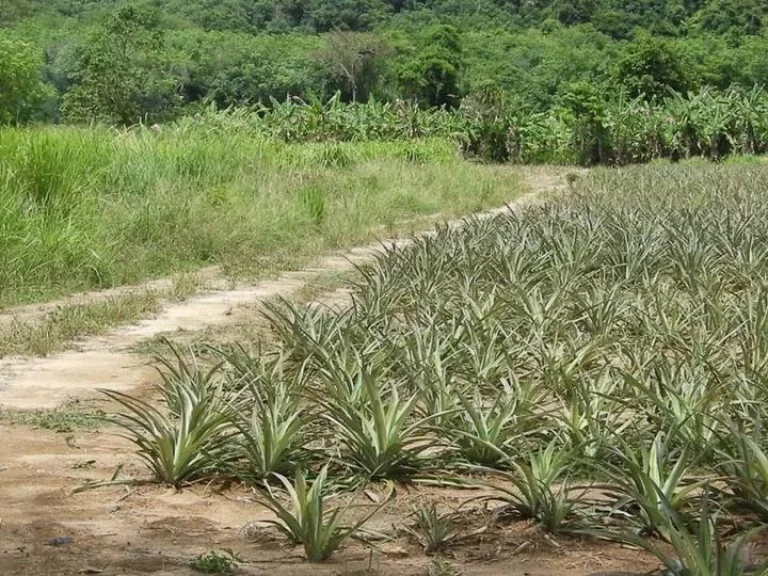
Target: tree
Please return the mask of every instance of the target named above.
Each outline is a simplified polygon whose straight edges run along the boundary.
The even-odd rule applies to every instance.
[[[382,65],[382,58],[388,51],[387,45],[378,38],[367,34],[355,32],[345,32],[337,30],[327,35],[325,48],[317,53],[317,58],[329,66],[332,71],[343,79],[345,90],[350,96],[352,101],[365,101],[374,90],[379,79]]]
[[[336,29],[355,31],[367,31],[376,23],[384,19],[389,7],[381,0],[308,0],[305,14],[306,24],[318,32],[324,32]]]
[[[76,75],[76,85],[65,96],[62,107],[65,118],[77,121],[95,120],[126,125],[135,123],[144,119],[155,120],[162,119],[171,113],[177,94],[177,81],[164,73],[161,58],[163,38],[149,13],[142,12],[131,6],[126,6],[108,19],[104,26],[89,38],[81,56],[79,69]]]
[[[0,105],[0,125],[22,123],[30,120],[40,111],[40,107],[51,92],[41,79],[40,71],[42,64],[41,53],[30,44],[11,38],[0,37]]]
[[[605,91],[593,84],[582,82],[577,82],[565,86],[560,98],[560,106],[569,113],[574,140],[573,144],[579,152],[579,162],[585,165],[589,164],[604,163],[607,159],[607,147],[608,131],[605,125],[605,114],[606,100],[604,96]]]
[[[688,79],[680,58],[668,43],[663,40],[646,35],[642,35],[636,40],[628,44],[619,58],[614,72],[615,80],[626,89],[629,95],[633,97],[643,96],[647,99],[667,96],[670,89],[680,93],[690,88]]]
[[[0,0],[0,27],[8,26],[30,14],[31,8],[27,0]]]
[[[555,0],[550,7],[550,11],[562,24],[570,25],[588,22],[596,10],[596,0]]]
[[[710,0],[693,18],[694,25],[704,31],[708,31],[737,38],[742,35],[754,35],[759,33],[763,27],[763,20],[768,12],[764,0]]]
[[[462,94],[461,83],[463,68],[463,58],[461,42],[458,31],[450,26],[439,25],[429,28],[424,35],[421,49],[402,65],[398,73],[399,80],[406,96],[415,99],[428,106],[456,106],[459,102]]]

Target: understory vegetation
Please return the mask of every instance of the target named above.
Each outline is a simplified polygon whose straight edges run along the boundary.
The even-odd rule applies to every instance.
[[[273,103],[253,113],[239,108],[218,112],[210,110],[203,116],[209,122],[237,126],[287,142],[404,141],[415,138],[436,137],[451,139],[467,158],[488,163],[587,165],[601,164],[626,165],[661,159],[678,160],[696,158],[720,161],[730,156],[754,156],[768,153],[768,94],[761,89],[737,90],[722,93],[706,90],[696,93],[677,93],[649,102],[640,97],[604,98],[590,85],[581,85],[568,99],[546,111],[539,112],[523,107],[497,90],[488,90],[466,97],[456,110],[424,109],[410,102],[346,104],[337,95],[326,102],[315,101],[308,103],[295,99]]]
[[[359,272],[348,307],[333,309],[274,300],[265,313],[272,326],[270,339],[207,350],[207,358],[174,353],[162,358],[161,404],[107,391],[124,409],[113,418],[147,464],[155,480],[177,486],[202,478],[236,478],[257,490],[261,501],[277,514],[276,524],[313,561],[324,560],[395,495],[389,482],[424,482],[483,487],[482,492],[468,492],[466,510],[479,501],[496,507],[495,522],[530,521],[547,533],[587,535],[647,548],[673,576],[718,576],[760,573],[765,551],[749,544],[768,521],[768,441],[764,429],[768,399],[768,233],[762,224],[768,216],[768,168],[761,166],[706,166],[641,166],[622,170],[596,170],[582,178],[572,178],[570,193],[490,218],[471,218],[460,228],[443,226],[405,246],[393,247]],[[408,529],[431,552],[457,536],[451,518],[428,507],[417,511]],[[372,496],[363,513],[352,511],[353,502],[330,509],[328,499],[364,488]]]
[[[127,130],[93,127],[6,128],[0,131],[0,306],[40,300],[76,291],[134,283],[142,279],[200,268],[204,264],[221,264],[228,276],[256,275],[303,263],[322,252],[397,232],[397,222],[429,215],[453,216],[505,203],[521,191],[519,180],[506,169],[465,164],[449,142],[433,139],[392,142],[287,144],[254,132],[248,125],[214,114],[206,119],[185,119],[158,132],[141,127]]]

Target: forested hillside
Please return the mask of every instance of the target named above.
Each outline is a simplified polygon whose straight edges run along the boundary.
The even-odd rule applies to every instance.
[[[456,106],[465,95],[492,90],[531,112],[545,110],[574,98],[639,97],[650,99],[702,89],[751,88],[768,82],[768,3],[761,0],[117,0],[0,0],[0,122],[101,120],[121,124],[162,121],[213,103],[220,107],[264,103],[292,96],[305,100],[326,99],[338,91],[345,101],[412,99],[422,106]]]

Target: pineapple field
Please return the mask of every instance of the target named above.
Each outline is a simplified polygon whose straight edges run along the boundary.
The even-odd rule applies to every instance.
[[[768,1],[760,0],[0,0],[0,436],[0,576],[185,576],[200,574],[295,576],[768,576]]]
[[[258,573],[270,562],[280,574],[531,574],[654,573],[684,576],[764,574],[768,544],[762,531],[768,521],[768,442],[765,435],[768,349],[768,241],[764,227],[768,169],[765,165],[658,165],[568,173],[564,187],[493,214],[476,216],[385,247],[373,261],[358,266],[346,290],[305,302],[275,297],[264,304],[251,337],[161,344],[156,360],[161,379],[154,389],[135,394],[103,389],[109,401],[104,424],[136,452],[131,464],[110,477],[92,478],[76,487],[77,498],[146,494],[168,487],[182,495],[205,486],[214,507],[237,500],[241,516],[252,516],[229,548],[213,548],[183,561],[190,571]]]

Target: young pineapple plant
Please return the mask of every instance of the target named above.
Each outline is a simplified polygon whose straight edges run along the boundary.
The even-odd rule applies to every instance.
[[[274,512],[278,519],[269,522],[296,544],[303,546],[306,559],[311,562],[321,562],[326,560],[346,541],[357,536],[359,531],[388,501],[392,493],[391,487],[388,495],[378,505],[370,506],[368,511],[351,524],[344,524],[345,515],[351,511],[353,505],[349,503],[341,507],[327,509],[327,501],[329,497],[328,474],[328,466],[325,466],[310,484],[302,470],[297,470],[293,482],[278,474],[274,475],[282,485],[288,497],[288,502],[284,503],[282,498],[269,483],[265,483],[263,496],[259,499],[260,503]]]
[[[758,438],[734,430],[727,438],[721,441],[723,447],[718,450],[718,461],[717,468],[738,504],[758,515],[763,522],[768,521],[768,452],[761,445]]]
[[[540,418],[533,414],[521,387],[514,387],[506,381],[501,381],[501,390],[495,399],[488,399],[476,388],[467,389],[457,394],[462,409],[448,426],[441,428],[441,432],[454,440],[454,445],[461,458],[470,464],[491,468],[505,469],[512,458],[524,450],[528,444],[526,436],[536,431]]]
[[[110,420],[123,429],[122,436],[132,442],[138,449],[137,454],[148,466],[158,481],[180,487],[185,483],[224,470],[236,457],[233,440],[237,430],[232,424],[231,406],[214,392],[198,398],[194,384],[190,383],[185,386],[179,384],[174,392],[177,404],[175,414],[160,409],[143,400],[115,391],[101,391],[108,397],[123,407],[125,411]]]
[[[717,514],[711,510],[709,497],[706,493],[702,496],[697,518],[691,518],[675,510],[659,490],[662,513],[663,532],[668,535],[669,547],[662,547],[652,540],[629,532],[620,533],[592,532],[595,536],[621,542],[642,548],[649,552],[663,564],[666,574],[673,576],[741,576],[765,574],[768,564],[761,564],[750,557],[748,544],[750,539],[756,535],[756,530],[747,531],[729,542],[724,540],[718,533]]]
[[[236,441],[237,429],[233,424],[237,412],[234,403],[237,392],[230,389],[221,371],[222,362],[206,368],[195,355],[185,356],[177,348],[166,341],[172,357],[158,357],[161,380],[158,390],[165,402],[165,407],[116,391],[102,390],[105,395],[123,408],[122,413],[113,416],[109,419],[122,429],[121,435],[137,446],[137,453],[153,473],[155,480],[178,487],[190,481],[221,472],[237,459]]]
[[[423,547],[425,554],[431,555],[459,542],[467,536],[467,532],[463,529],[457,513],[441,513],[433,502],[430,506],[418,506],[411,515],[412,522],[403,529],[410,535]]]
[[[595,461],[594,469],[611,480],[612,484],[607,487],[606,493],[614,497],[613,510],[622,512],[640,527],[642,534],[658,534],[668,540],[671,536],[665,531],[668,527],[668,509],[678,512],[684,509],[692,496],[710,483],[710,479],[692,480],[692,474],[695,469],[696,461],[688,450],[670,448],[670,434],[658,433],[649,447],[636,449],[625,443],[619,448],[615,449],[616,463]]]
[[[481,497],[482,500],[502,502],[504,507],[498,512],[510,513],[518,518],[535,521],[545,532],[553,533],[563,530],[574,513],[580,499],[570,496],[574,492],[567,476],[575,463],[574,455],[564,450],[556,441],[552,441],[544,449],[530,452],[527,461],[509,461],[510,472],[496,472],[499,483],[487,483],[482,485],[492,490],[494,495]]]
[[[441,415],[437,414],[426,417],[414,417],[418,394],[404,399],[400,397],[397,383],[378,380],[377,373],[360,373],[362,387],[361,394],[355,397],[333,394],[333,389],[326,388],[327,397],[321,394],[315,399],[321,408],[320,416],[327,421],[338,439],[340,459],[364,480],[407,478],[416,473],[422,466],[421,455],[438,444],[437,440],[426,435],[427,424]]]
[[[241,434],[237,442],[240,458],[236,471],[239,477],[251,483],[262,480],[273,473],[289,473],[296,464],[304,441],[305,409],[300,404],[300,395],[282,380],[267,383],[258,381],[249,383],[249,395],[240,402],[236,425]],[[249,415],[244,417],[239,414]]]

